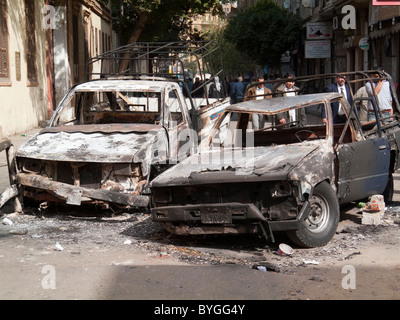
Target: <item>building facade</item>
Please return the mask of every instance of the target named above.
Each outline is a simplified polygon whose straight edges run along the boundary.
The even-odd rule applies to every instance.
[[[46,67],[47,51],[47,31],[41,27],[41,9],[45,4],[44,0],[39,1],[19,0],[1,0],[0,5],[0,52],[1,56],[0,75],[0,95],[1,99],[0,110],[0,125],[4,136],[35,127],[41,120],[45,120],[47,115],[48,80]]]
[[[88,79],[87,60],[92,57],[107,51],[117,45],[112,29],[110,8],[100,4],[96,1],[82,0],[34,0],[0,0],[0,7],[0,126],[3,136],[8,136],[16,133],[20,133],[38,126],[42,122],[48,120],[65,93],[75,84]],[[100,68],[95,63],[92,68]]]
[[[373,5],[372,0],[274,0],[274,2],[289,11],[299,14],[303,21],[303,29],[301,43],[298,51],[292,53],[291,63],[297,75],[366,70],[381,67],[392,76],[395,83],[400,82],[400,56],[399,52],[400,12],[400,6]],[[242,9],[255,4],[258,0],[238,0],[238,8]],[[319,37],[311,37],[310,30],[319,25],[324,29],[313,29],[317,32],[324,30]]]

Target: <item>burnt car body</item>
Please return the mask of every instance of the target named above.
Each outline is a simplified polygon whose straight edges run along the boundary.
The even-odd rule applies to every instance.
[[[23,195],[38,201],[61,202],[72,205],[81,205],[81,203],[110,203],[134,207],[145,207],[149,204],[148,192],[146,187],[150,179],[156,175],[160,165],[167,166],[178,161],[178,154],[182,145],[190,138],[180,134],[193,134],[192,118],[186,105],[178,83],[165,81],[125,80],[99,80],[78,85],[71,90],[60,104],[47,127],[23,144],[16,152],[17,182],[23,189]],[[224,108],[226,104],[220,103],[205,107],[198,114],[205,124],[211,124],[211,116]],[[197,137],[190,137],[197,143]]]
[[[221,112],[231,102],[222,94],[211,97],[206,96],[194,97],[186,82],[184,72],[192,62],[199,64],[199,72],[204,78],[204,68],[208,68],[207,58],[214,52],[218,52],[217,44],[209,42],[197,42],[141,43],[137,42],[103,54],[90,60],[88,64],[88,71],[93,80],[74,86],[58,105],[46,128],[24,143],[17,151],[9,165],[10,177],[14,176],[11,189],[18,190],[17,202],[26,199],[32,199],[37,202],[53,202],[70,205],[93,204],[103,207],[149,207],[149,181],[162,171],[178,162],[182,158],[195,151],[202,136],[206,136]],[[213,84],[222,70],[218,70],[203,85],[203,89]],[[96,64],[101,64],[100,72],[93,71]],[[16,194],[6,189],[6,194]]]
[[[340,215],[340,205],[368,197],[374,194],[384,194],[386,201],[390,201],[393,193],[392,173],[399,167],[400,124],[398,120],[399,112],[397,98],[393,104],[394,113],[389,122],[380,117],[375,97],[364,97],[374,106],[378,121],[366,123],[360,122],[358,104],[364,99],[356,99],[351,107],[341,93],[317,93],[248,101],[228,107],[213,128],[201,151],[158,176],[151,184],[153,220],[161,223],[166,230],[176,234],[258,233],[274,241],[274,231],[285,231],[296,244],[306,247],[323,246],[330,240],[336,231]],[[278,114],[304,108],[307,121],[301,126],[297,123],[288,123],[284,125],[275,125],[274,119]],[[331,106],[332,102],[340,102],[345,109],[347,123],[333,124]],[[272,124],[255,131],[250,127],[252,114],[268,117]],[[325,126],[321,120],[321,108],[325,109],[328,122]],[[232,121],[233,114],[239,114],[238,121]],[[368,73],[364,80],[369,81]]]
[[[14,148],[10,139],[6,138],[0,139],[0,152],[5,151],[7,163],[10,169],[9,172],[9,179],[11,187],[4,192],[0,194],[0,209],[8,201],[14,197],[18,196],[18,189],[16,185],[16,174],[13,155],[14,153]],[[15,211],[20,211],[21,207],[19,202],[15,202],[14,207]]]

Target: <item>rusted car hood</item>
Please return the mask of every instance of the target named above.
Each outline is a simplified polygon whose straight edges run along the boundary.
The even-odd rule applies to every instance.
[[[16,156],[32,158],[43,160],[58,161],[83,162],[110,163],[121,163],[140,162],[145,159],[136,159],[141,157],[145,158],[146,151],[154,146],[156,141],[161,142],[161,145],[166,145],[164,141],[158,141],[164,139],[166,133],[162,127],[157,125],[119,124],[111,124],[107,125],[89,125],[46,128],[23,144],[17,152]]]
[[[152,181],[151,187],[156,187],[178,185],[184,185],[210,183],[219,183],[245,181],[256,181],[278,179],[282,179],[286,178],[291,169],[298,165],[302,160],[315,150],[320,148],[323,143],[319,142],[309,142],[289,145],[280,145],[269,147],[261,147],[241,149],[225,149],[222,151],[206,151],[194,155],[178,164],[160,175]]]

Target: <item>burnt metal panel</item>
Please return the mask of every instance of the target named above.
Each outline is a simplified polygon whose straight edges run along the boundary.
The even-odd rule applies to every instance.
[[[30,139],[20,147],[17,153],[17,157],[21,157],[55,161],[86,162],[115,163],[129,163],[133,161],[135,154],[148,144],[152,144],[157,138],[157,131],[151,134],[130,132],[131,133],[117,133],[107,134],[99,132],[86,133],[82,132],[66,132],[62,131],[53,133],[45,132],[39,134]],[[165,133],[160,129],[161,134]]]
[[[84,133],[96,133],[94,132],[103,133],[122,133],[143,132],[147,132],[151,130],[157,130],[162,129],[160,125],[149,124],[137,123],[117,123],[113,124],[97,124],[93,126],[91,125],[83,125],[65,126],[51,127],[45,128],[39,133],[57,133],[62,132],[75,133],[79,132]]]
[[[8,139],[3,139],[1,140],[0,141],[0,152],[7,149],[11,146],[11,141]]]
[[[374,194],[381,194],[384,190],[387,184],[390,164],[390,147],[386,138],[376,138],[373,139],[340,145],[338,149],[339,173],[338,196],[342,203],[356,200],[367,197]]]
[[[80,204],[79,197],[84,197],[97,200],[131,206],[134,207],[147,207],[149,203],[149,197],[140,195],[123,194],[125,193],[106,190],[91,189],[82,187],[75,186],[59,182],[52,181],[42,176],[34,174],[18,173],[17,178],[19,183],[25,186],[31,187],[43,190],[56,195],[58,197],[71,204],[78,205]]]
[[[274,114],[279,113],[293,109],[297,107],[304,107],[308,105],[313,105],[330,101],[334,99],[338,99],[342,97],[342,95],[337,93],[319,93],[317,94],[312,94],[300,95],[292,97],[277,97],[272,99],[252,100],[247,101],[235,104],[228,107],[225,111],[236,112],[246,112],[255,113]]]
[[[249,182],[252,181],[274,180],[285,178],[291,169],[310,153],[328,143],[324,140],[316,141],[290,145],[281,145],[270,147],[263,147],[240,149],[231,149],[208,151],[194,155],[165,172],[152,181],[152,186],[156,187],[163,186],[200,184],[212,181],[216,183],[229,182],[235,182],[239,179]]]

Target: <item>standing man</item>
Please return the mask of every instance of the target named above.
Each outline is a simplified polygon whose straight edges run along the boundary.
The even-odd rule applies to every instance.
[[[276,121],[275,121],[277,125],[282,124],[292,123],[294,126],[296,122],[301,126],[306,124],[306,119],[305,108],[301,108],[299,109],[291,110],[287,112],[281,113],[276,115]],[[281,96],[286,97],[297,96],[299,88],[295,86],[295,81],[290,79],[294,79],[294,75],[288,75],[287,77],[288,81],[278,86],[274,92],[278,94],[275,96]]]
[[[272,93],[270,89],[269,89],[263,84],[264,80],[264,78],[262,77],[258,77],[257,82],[257,86],[253,86],[248,89],[245,94],[244,101],[255,100],[268,99],[272,98],[272,95],[267,95]],[[256,114],[252,114],[252,118],[253,128],[255,130],[262,128],[264,128],[266,119],[264,115]]]
[[[257,86],[253,86],[248,89],[245,95],[244,101],[253,100],[268,99],[272,97],[271,95],[267,95],[272,93],[271,90],[266,87],[262,82],[264,82],[265,81],[263,77],[258,77],[257,80]]]
[[[393,115],[392,102],[392,97],[390,89],[390,85],[388,81],[383,79],[379,80],[381,76],[379,72],[371,74],[372,81],[373,83],[374,89],[372,89],[370,81],[365,85],[367,93],[371,98],[373,95],[373,90],[377,97],[379,108],[381,112],[383,117],[391,116]],[[368,107],[368,121],[375,121],[375,115],[373,107],[369,100]],[[378,71],[384,72],[383,68],[379,68]]]
[[[243,82],[243,77],[241,76],[239,76],[236,82],[233,83],[231,89],[231,100],[232,104],[243,102],[244,98],[245,88],[245,86]]]
[[[342,94],[347,100],[351,106],[353,101],[351,94],[350,89],[346,81],[345,76],[336,76],[336,83],[331,84],[325,88],[325,92],[337,92]],[[336,124],[341,123],[345,123],[347,119],[345,115],[344,109],[341,103],[337,102],[333,102],[331,105],[333,119],[333,123]],[[323,106],[322,111],[322,123],[327,124],[325,108]]]

